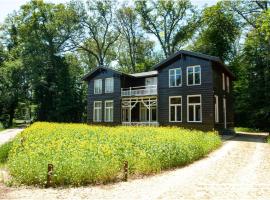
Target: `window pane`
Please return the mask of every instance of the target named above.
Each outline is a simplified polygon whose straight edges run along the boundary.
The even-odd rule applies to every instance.
[[[157,120],[156,115],[156,108],[153,108],[152,110],[152,114],[151,118],[152,116],[152,121],[156,121]]]
[[[176,75],[176,85],[179,86],[181,85],[181,75]]]
[[[113,108],[110,108],[110,121],[113,121]]]
[[[195,84],[200,84],[200,73],[195,73]]]
[[[181,106],[177,106],[177,121],[181,121],[181,111],[182,113],[181,109],[182,107]]]
[[[189,85],[193,84],[193,69],[192,68],[188,68],[188,83]]]
[[[172,106],[170,107],[170,111],[171,119],[170,117],[171,121],[175,121],[175,110],[174,106]]]
[[[196,121],[201,121],[201,106],[200,105],[196,105],[195,107],[196,117]]]
[[[181,97],[173,97],[175,98],[170,98],[170,104],[181,104]]]
[[[173,70],[169,70],[169,72],[170,76],[174,76],[175,72],[175,70],[171,69]]]
[[[181,69],[179,68],[177,69],[175,69],[175,71],[176,75],[180,75],[181,73]]]
[[[199,96],[196,96],[192,97],[187,97],[189,98],[188,101],[190,103],[200,103],[200,97]]]
[[[194,119],[193,115],[194,117],[193,106],[189,106],[188,110],[189,108],[189,121],[194,121]]]
[[[170,76],[170,86],[175,86],[176,84],[175,80],[175,76]]]
[[[195,73],[200,73],[201,69],[201,67],[199,66],[194,67],[195,69]]]

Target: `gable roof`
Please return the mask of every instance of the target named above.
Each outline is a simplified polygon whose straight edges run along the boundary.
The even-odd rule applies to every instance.
[[[194,52],[183,50],[181,50],[179,51],[165,59],[159,63],[154,66],[153,69],[157,70],[164,66],[167,66],[165,65],[179,56],[182,56],[183,54],[199,58],[203,59],[208,60],[219,63],[228,74],[234,78],[235,78],[234,74],[229,70],[227,66],[223,63],[219,57],[213,56],[208,55],[196,52]]]
[[[112,71],[112,72],[120,75],[132,77],[130,75],[116,70],[106,67],[99,66],[101,67],[97,67],[95,68],[91,71],[82,77],[82,80],[86,81],[98,71],[107,70]]]

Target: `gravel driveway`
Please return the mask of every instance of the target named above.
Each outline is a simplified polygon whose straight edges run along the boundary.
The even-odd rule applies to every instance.
[[[142,179],[131,180],[128,182],[123,182],[102,186],[92,186],[76,188],[56,189],[18,188],[8,188],[2,185],[0,187],[1,199],[189,199],[231,199],[270,199],[270,145],[264,143],[266,135],[262,134],[250,135],[252,134],[242,134],[224,143],[220,149],[212,153],[206,158],[196,162],[188,166],[170,171],[164,172],[158,175],[146,177]]]
[[[8,129],[0,132],[0,145],[4,144],[5,143],[12,139],[19,133],[24,130],[22,129],[24,128],[14,128],[12,129]]]

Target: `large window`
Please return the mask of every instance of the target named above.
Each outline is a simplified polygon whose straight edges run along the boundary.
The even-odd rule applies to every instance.
[[[105,117],[105,122],[113,122],[113,101],[111,100],[107,101],[105,101],[105,115],[104,119]]]
[[[229,94],[230,90],[230,83],[228,75],[226,78],[227,87],[227,91]]]
[[[201,95],[188,95],[187,98],[187,112],[188,122],[202,122],[202,118],[201,99]]]
[[[182,85],[182,72],[181,68],[177,68],[173,69],[170,69],[169,72],[169,87],[177,87]]]
[[[100,101],[94,101],[94,106],[93,117],[93,121],[96,122],[101,122],[102,116],[102,102]]]
[[[101,94],[102,92],[102,79],[98,79],[94,80],[94,94]]]
[[[172,96],[174,97],[169,97],[169,121],[172,122],[181,122],[182,120],[182,97],[180,96]]]
[[[199,65],[195,65],[197,66],[191,66],[187,67],[187,84],[188,86],[195,85],[200,85],[201,83],[201,66]]]
[[[114,79],[112,78],[106,78],[105,81],[105,93],[113,93],[114,91]]]
[[[225,92],[225,75],[226,74],[222,73],[222,88]]]
[[[215,122],[218,123],[219,121],[219,106],[218,97],[216,94],[214,97],[215,112]]]

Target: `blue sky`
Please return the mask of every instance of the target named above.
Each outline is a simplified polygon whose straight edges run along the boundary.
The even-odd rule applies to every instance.
[[[15,10],[17,10],[21,7],[20,6],[27,2],[29,1],[27,0],[0,0],[0,23],[2,23],[7,15]],[[203,7],[206,3],[208,6],[213,5],[219,0],[191,0],[191,1],[193,5],[197,5],[199,7]],[[45,0],[46,2],[61,3],[67,2],[70,0]],[[119,0],[121,1],[123,0]]]

